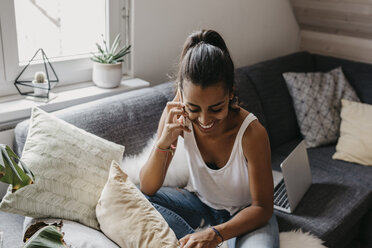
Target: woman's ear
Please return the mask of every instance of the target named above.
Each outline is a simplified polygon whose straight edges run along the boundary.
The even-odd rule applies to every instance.
[[[234,85],[231,91],[230,91],[229,96],[230,102],[235,96],[235,91],[236,89]]]

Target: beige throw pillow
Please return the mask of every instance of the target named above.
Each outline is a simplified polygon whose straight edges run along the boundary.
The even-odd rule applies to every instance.
[[[340,132],[340,136],[336,148],[336,152],[333,156],[333,159],[338,159],[361,164],[372,166],[372,105],[355,102],[342,99],[341,121]]]
[[[178,247],[178,241],[174,233],[170,228],[160,213],[159,213],[130,180],[128,176],[123,172],[117,162],[113,161],[110,169],[109,178],[103,190],[100,198],[96,207],[96,215],[102,232],[121,247],[126,248],[174,248]]]
[[[101,192],[107,180],[110,165],[113,159],[121,161],[125,147],[103,139],[76,127],[66,122],[46,113],[38,108],[33,108],[31,116],[31,121],[27,138],[21,159],[35,175],[35,183],[20,189],[13,194],[9,188],[0,205],[0,210],[17,214],[38,218],[52,217],[73,220],[98,230],[98,224],[95,214],[95,208]]]

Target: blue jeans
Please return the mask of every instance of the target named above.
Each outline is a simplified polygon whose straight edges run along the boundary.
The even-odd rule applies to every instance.
[[[167,187],[163,187],[153,196],[145,196],[162,215],[176,235],[178,240],[188,234],[195,232],[195,229],[199,227],[203,227],[209,224],[213,226],[223,223],[233,218],[227,210],[217,210],[208,206],[200,201],[198,197],[195,194],[183,189]],[[244,235],[228,240],[229,248],[238,248],[253,247],[257,248],[270,247],[279,247],[279,229],[274,214],[266,225]]]

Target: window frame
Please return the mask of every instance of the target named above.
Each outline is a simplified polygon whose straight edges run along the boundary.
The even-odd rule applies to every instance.
[[[14,81],[25,65],[19,65],[18,54],[18,47],[15,15],[14,0],[1,0],[0,3],[0,96],[10,95],[19,93],[14,86]],[[66,59],[49,59],[59,79],[59,83],[56,87],[91,81],[92,79],[92,62],[89,55],[85,56],[70,57]],[[106,33],[105,35],[108,43],[110,44],[119,32],[123,40],[122,44],[128,45],[130,40],[129,19],[130,0],[106,0]],[[131,53],[126,58],[125,62],[122,67],[123,75],[131,75],[130,68]],[[29,72],[43,70],[43,64],[30,65]]]

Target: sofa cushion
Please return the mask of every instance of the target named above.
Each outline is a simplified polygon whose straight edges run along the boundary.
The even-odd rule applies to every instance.
[[[287,214],[276,210],[280,231],[287,231],[298,228],[312,233],[324,240],[327,247],[345,247],[354,237],[358,231],[357,227],[360,223],[362,218],[372,207],[372,168],[340,161],[333,160],[332,156],[335,151],[335,146],[324,146],[322,147],[308,149],[309,160],[313,179],[312,184],[307,193],[306,193],[293,214]],[[272,152],[272,161],[282,160],[285,153],[289,154],[292,150],[293,145],[293,141],[282,145]]]
[[[85,130],[100,137],[118,144],[124,145],[126,149],[125,155],[131,155],[139,153],[145,147],[148,140],[157,129],[157,125],[167,100],[163,95],[151,88],[146,88],[128,92],[79,105],[54,112],[53,115],[77,127]],[[20,156],[27,136],[29,119],[18,124],[15,129],[15,138],[14,151]]]
[[[31,124],[23,152],[22,161],[35,175],[35,182],[12,193],[11,185],[0,204],[0,210],[32,217],[55,217],[75,220],[88,226],[98,229],[98,224],[95,214],[95,207],[108,176],[108,170],[112,160],[121,160],[124,152],[124,147],[98,137],[61,120],[35,107],[33,107],[31,117]]]
[[[339,159],[360,164],[372,166],[372,141],[371,137],[372,125],[372,105],[349,101],[342,98],[342,107],[341,116],[342,120],[340,130],[340,137],[336,146],[336,152],[333,156],[333,159]]]
[[[351,85],[355,90],[357,94],[361,101],[365,103],[372,104],[372,64],[357,62],[352,61],[323,55],[313,54],[314,62],[315,67],[316,71],[326,72],[335,68],[341,66],[346,77]]]
[[[299,126],[307,147],[315,147],[336,142],[339,136],[341,101],[342,98],[355,101],[359,101],[359,99],[343,74],[341,67],[339,67],[326,73],[319,72],[309,73],[298,73],[288,72],[283,74],[290,93],[292,97]]]
[[[286,84],[282,75],[285,72],[309,72],[313,71],[313,63],[311,55],[306,52],[300,52],[260,63],[247,67],[244,71],[250,80],[255,86],[261,101],[266,121],[266,125],[269,135],[272,148],[291,140],[299,135],[299,129],[291,97],[288,91]]]
[[[117,162],[113,161],[110,169],[109,176],[96,207],[96,213],[101,229],[108,237],[114,241],[121,247],[134,247],[145,248],[149,247],[158,248],[175,248],[180,246],[176,236],[162,216],[145,197],[140,190],[136,187],[122,170]]]
[[[91,228],[76,222],[62,219],[54,219],[50,218],[46,219],[34,218],[26,217],[23,224],[23,236],[23,240],[28,229],[31,228],[31,230],[35,228],[34,226],[43,223],[50,225],[57,224],[61,223],[61,232],[64,234],[63,239],[66,244],[69,248],[120,248],[112,241],[100,231]]]

